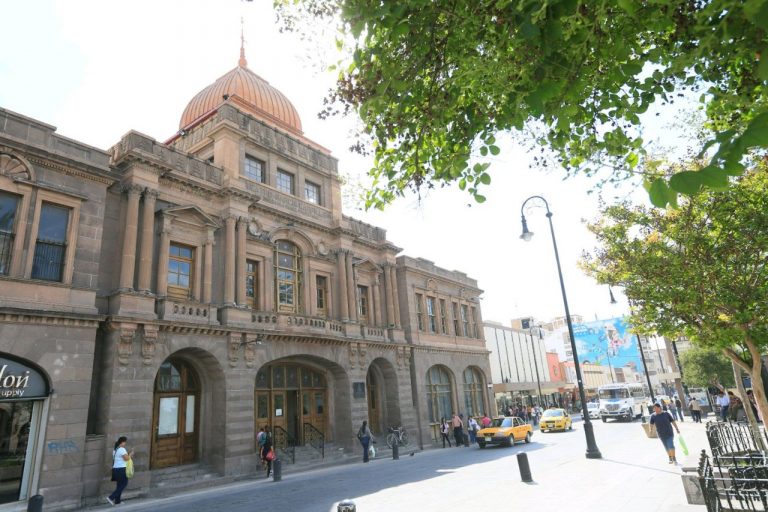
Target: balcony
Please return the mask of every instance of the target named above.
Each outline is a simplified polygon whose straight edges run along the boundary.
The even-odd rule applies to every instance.
[[[217,314],[217,308],[209,304],[204,304],[192,301],[169,298],[156,300],[156,313],[160,320],[209,325],[219,325]]]

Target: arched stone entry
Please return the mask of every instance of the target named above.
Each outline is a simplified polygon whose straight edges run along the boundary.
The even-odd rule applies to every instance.
[[[163,362],[158,369],[154,384],[150,463],[151,470],[202,461],[218,468],[222,466],[223,460],[225,421],[225,396],[224,375],[220,365],[213,355],[201,349],[189,348],[174,353]]]
[[[369,426],[374,434],[386,433],[387,426],[400,426],[402,421],[399,406],[397,376],[394,366],[387,360],[383,358],[377,358],[371,364],[367,372],[366,381]]]
[[[151,459],[153,469],[161,468],[194,462],[198,459],[199,437],[200,380],[195,370],[185,361],[175,358],[170,358],[162,363],[155,379],[153,409],[153,431]]]

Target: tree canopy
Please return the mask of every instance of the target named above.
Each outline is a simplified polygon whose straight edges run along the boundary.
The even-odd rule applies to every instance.
[[[621,180],[635,173],[645,174],[652,203],[663,207],[680,193],[692,194],[702,187],[724,188],[730,175],[741,175],[746,154],[768,147],[768,0],[443,0],[274,0],[285,28],[300,30],[302,16],[337,20],[340,32],[337,43],[343,54],[337,87],[330,95],[327,114],[338,110],[360,114],[369,140],[360,141],[356,148],[373,152],[373,186],[367,195],[367,206],[382,207],[409,188],[455,184],[483,202],[482,187],[491,183],[490,158],[500,152],[495,136],[502,131],[533,133],[535,145],[550,149],[567,173],[595,174],[600,169],[612,169],[609,180]],[[645,166],[647,144],[642,135],[642,115],[650,110],[682,99],[697,98],[705,110],[711,135],[702,149],[710,162],[700,170],[685,170],[671,177],[657,176]]]
[[[623,204],[605,207],[599,220],[589,227],[598,239],[598,247],[584,258],[584,268],[600,282],[624,286],[626,295],[633,301],[632,323],[649,331],[669,335],[686,334],[699,346],[717,349],[752,376],[756,398],[762,397],[763,417],[768,417],[768,402],[763,391],[761,356],[768,346],[768,169],[764,163],[746,173],[725,191],[705,191],[690,197],[677,208],[667,210]]]
[[[685,378],[686,384],[690,386],[702,387],[706,388],[710,386],[712,380],[717,379],[724,387],[733,387],[735,383],[733,378],[732,365],[728,359],[719,350],[712,348],[695,346],[690,349],[680,354],[680,359]]]

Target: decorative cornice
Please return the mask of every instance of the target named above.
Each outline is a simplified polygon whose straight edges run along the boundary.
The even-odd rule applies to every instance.
[[[57,163],[47,159],[35,156],[28,156],[29,161],[34,164],[67,174],[67,175],[92,181],[107,185],[109,186],[117,181],[117,179],[104,176],[100,176],[80,169],[76,169],[69,166]]]
[[[83,318],[64,316],[54,316],[56,313],[24,312],[0,312],[0,323],[16,323],[30,325],[43,325],[90,328],[95,329],[99,327],[99,323],[104,317],[96,316],[89,318]]]

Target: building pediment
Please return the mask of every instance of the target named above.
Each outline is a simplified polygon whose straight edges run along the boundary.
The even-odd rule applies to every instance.
[[[189,205],[185,206],[180,206],[172,207],[161,210],[163,216],[166,216],[172,219],[195,225],[202,227],[207,227],[218,228],[219,224],[210,216],[205,213],[198,207],[194,205]]]

